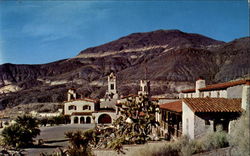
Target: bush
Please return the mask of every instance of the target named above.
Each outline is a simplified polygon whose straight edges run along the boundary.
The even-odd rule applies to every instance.
[[[235,156],[249,156],[250,154],[250,150],[249,152],[250,146],[250,130],[249,112],[247,112],[243,114],[237,121],[232,124],[232,130],[229,136],[229,145],[233,147],[232,150],[232,154]]]
[[[162,143],[158,143],[151,145],[146,145],[141,148],[137,150],[132,152],[131,155],[129,152],[129,155],[145,156],[156,156],[160,155],[177,156],[190,156],[197,153],[203,152],[220,148],[227,147],[228,145],[227,137],[227,133],[221,130],[219,130],[219,131],[207,134],[202,138],[194,140],[190,140],[187,136],[183,136],[181,137],[177,140],[173,142]]]
[[[40,119],[39,122],[42,126],[47,126],[45,125],[50,124],[50,126],[62,124],[65,124],[70,123],[70,119],[69,116],[61,115],[60,116],[50,117],[49,118],[45,117]]]
[[[201,139],[204,152],[205,151],[207,151],[220,148],[227,147],[229,146],[228,138],[228,134],[220,128],[215,132],[209,133],[207,134]]]
[[[20,117],[21,116],[17,117],[16,122],[15,124],[11,125],[8,127],[4,128],[2,132],[3,142],[4,146],[8,147],[12,147],[16,148],[25,147],[32,145],[33,145],[33,138],[40,134],[40,130],[38,127],[38,123],[36,119],[29,116],[24,116]]]
[[[90,144],[92,144],[94,143],[96,138],[95,137],[95,131],[91,129],[89,130],[84,131],[68,132],[65,134],[67,138],[69,138],[70,147],[69,145],[67,151],[67,152],[69,156],[80,156],[82,155],[87,156],[91,156],[93,155],[91,149]]]

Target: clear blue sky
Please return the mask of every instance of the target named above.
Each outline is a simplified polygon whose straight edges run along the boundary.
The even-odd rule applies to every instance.
[[[25,1],[23,0],[13,1],[2,0],[0,3],[0,64],[6,63],[25,64],[37,64],[46,63],[75,56],[82,50],[86,48],[100,45],[135,32],[146,32],[161,29],[178,29],[185,32],[196,33],[202,34],[209,37],[227,42],[242,37],[249,36],[249,20],[248,5],[247,0],[225,1],[208,0],[194,1],[173,1],[169,0],[163,1],[153,1],[149,0],[143,1],[69,1],[66,0],[62,1]]]

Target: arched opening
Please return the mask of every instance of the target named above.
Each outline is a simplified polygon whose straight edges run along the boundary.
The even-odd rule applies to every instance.
[[[89,117],[86,118],[86,123],[91,123],[91,118]]]
[[[80,123],[83,124],[85,123],[85,121],[84,117],[80,117]]]
[[[104,114],[100,115],[98,119],[98,123],[104,123],[102,124],[112,123],[112,121],[111,117],[107,114]]]
[[[74,117],[74,124],[77,124],[78,122],[78,117]]]

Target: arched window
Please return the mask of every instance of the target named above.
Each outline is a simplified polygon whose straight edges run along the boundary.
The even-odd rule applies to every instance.
[[[85,121],[84,117],[80,117],[80,123],[83,124],[85,123]]]
[[[91,118],[89,117],[86,118],[86,123],[91,123]]]
[[[72,105],[70,105],[69,107],[68,105],[68,110],[76,110],[76,106]]]
[[[74,124],[77,124],[78,122],[78,117],[74,117]]]

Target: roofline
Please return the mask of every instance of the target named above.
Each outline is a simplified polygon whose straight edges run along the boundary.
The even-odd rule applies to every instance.
[[[184,98],[183,101],[192,111],[192,112],[197,113],[211,113],[226,112],[243,112],[244,111],[241,107],[241,111],[229,111],[231,110],[227,111],[211,111],[213,112],[205,111],[195,111],[189,104],[186,100],[187,99],[191,99],[189,98]],[[229,99],[227,98],[219,98],[222,99]],[[239,98],[231,98],[234,99],[241,99]],[[213,99],[217,99],[215,98],[210,98]],[[203,98],[201,99],[205,99],[207,98]],[[206,97],[209,98],[211,97]]]
[[[245,84],[250,85],[250,79],[246,79],[244,80],[231,81],[227,82],[219,83],[208,85],[205,87],[199,89],[199,91],[204,91],[219,90],[224,89],[235,86]],[[191,89],[189,89],[180,91],[179,93],[195,93],[195,88]],[[226,86],[216,86],[219,85],[223,85],[223,84]]]

